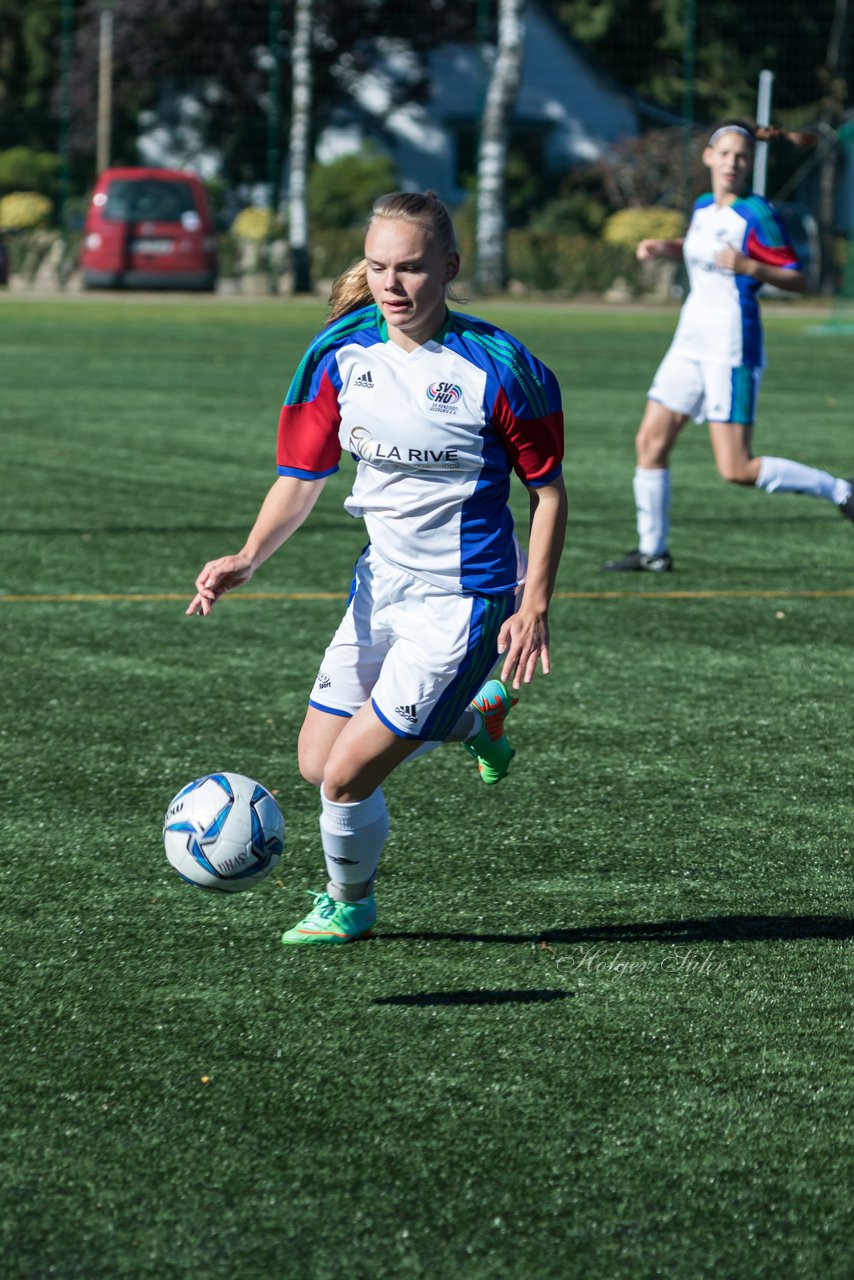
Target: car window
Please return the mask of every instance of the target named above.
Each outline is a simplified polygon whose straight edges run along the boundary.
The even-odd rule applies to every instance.
[[[102,210],[102,215],[106,220],[122,222],[146,219],[154,221],[180,221],[182,215],[196,211],[190,183],[160,179],[116,179],[109,183],[106,202]]]

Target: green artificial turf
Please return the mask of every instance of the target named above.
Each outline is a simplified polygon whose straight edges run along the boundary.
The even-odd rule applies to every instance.
[[[324,315],[316,303],[90,298],[0,302],[2,722],[0,1274],[13,1280],[174,1277],[181,1280],[505,1280],[851,1276],[852,644],[854,533],[826,503],[728,489],[715,476],[704,429],[687,430],[674,460],[673,575],[603,579],[597,564],[633,545],[632,440],[650,377],[671,333],[675,314],[474,305],[513,329],[559,372],[567,403],[570,528],[552,619],[552,677],[533,683],[512,718],[517,755],[509,781],[486,791],[465,753],[451,746],[398,771],[385,787],[393,822],[379,882],[380,922],[372,941],[334,950],[283,949],[278,938],[323,884],[315,792],[298,776],[294,745],[318,659],[337,621],[363,530],[340,510],[350,472],[333,478],[306,528],[206,622],[182,614],[200,564],[239,545],[272,476],[276,415],[295,362]],[[273,876],[251,893],[220,898],[182,885],[164,860],[159,828],[170,797],[192,777],[222,767],[248,773],[277,790],[288,824],[286,853]],[[756,448],[853,474],[851,339],[811,335],[815,319],[796,306],[772,311]]]

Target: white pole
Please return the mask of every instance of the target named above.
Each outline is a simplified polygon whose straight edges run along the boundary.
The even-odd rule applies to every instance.
[[[112,92],[113,34],[113,13],[111,8],[105,5],[100,11],[99,30],[99,63],[96,150],[96,170],[99,174],[109,166],[111,146]]]
[[[771,121],[771,108],[773,91],[774,73],[769,70],[761,70],[759,78],[756,119],[757,125],[768,125]],[[768,142],[760,142],[756,144],[753,175],[753,191],[760,195],[766,195]]]

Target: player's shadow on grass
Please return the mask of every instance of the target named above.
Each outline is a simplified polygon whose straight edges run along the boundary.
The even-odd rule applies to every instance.
[[[732,515],[728,513],[717,515],[712,514],[694,515],[679,514],[679,525],[702,526],[706,525],[731,527],[737,525],[767,524],[776,525],[796,525],[819,522],[828,519],[828,510],[812,513],[806,512],[795,512],[768,514],[758,514],[747,511],[743,514]],[[634,517],[616,518],[612,516],[594,517],[575,517],[575,523],[578,527],[628,525],[632,523]]]
[[[467,990],[396,995],[375,998],[372,1003],[376,1005],[431,1006],[522,1004],[545,1003],[568,998],[575,993],[546,989],[532,990]]]
[[[571,945],[614,942],[654,942],[687,944],[737,942],[786,942],[824,938],[847,940],[854,938],[854,919],[841,916],[787,916],[731,915],[699,919],[582,926],[575,928],[547,928],[535,933],[413,932],[380,931],[376,936],[377,941],[440,941],[531,945],[538,943]]]
[[[33,536],[48,537],[57,536],[88,537],[130,535],[163,535],[170,536],[186,534],[232,533],[246,535],[246,524],[214,523],[194,524],[182,523],[178,524],[134,525],[103,525],[20,527],[0,527],[0,536]],[[313,533],[341,530],[342,522],[321,519],[312,520],[311,529]]]

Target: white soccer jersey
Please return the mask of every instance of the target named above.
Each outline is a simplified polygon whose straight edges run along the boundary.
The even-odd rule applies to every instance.
[[[281,413],[277,461],[279,473],[315,479],[337,470],[342,450],[349,450],[357,464],[355,482],[344,507],[353,515],[364,517],[372,546],[386,562],[455,593],[510,594],[517,588],[517,565],[509,500],[511,467],[528,487],[549,483],[561,473],[563,425],[559,387],[553,374],[513,337],[485,321],[453,313],[432,340],[410,352],[388,340],[386,324],[373,304],[346,316],[320,333],[310,346],[294,377]]]
[[[690,292],[683,306],[670,350],[703,362],[756,367],[765,366],[762,332],[757,294],[762,284],[753,278],[718,267],[714,259],[721,248],[732,247],[746,255],[771,265],[798,270],[800,265],[785,230],[772,205],[761,196],[751,195],[719,208],[710,193],[697,199],[682,249],[689,277]]]

